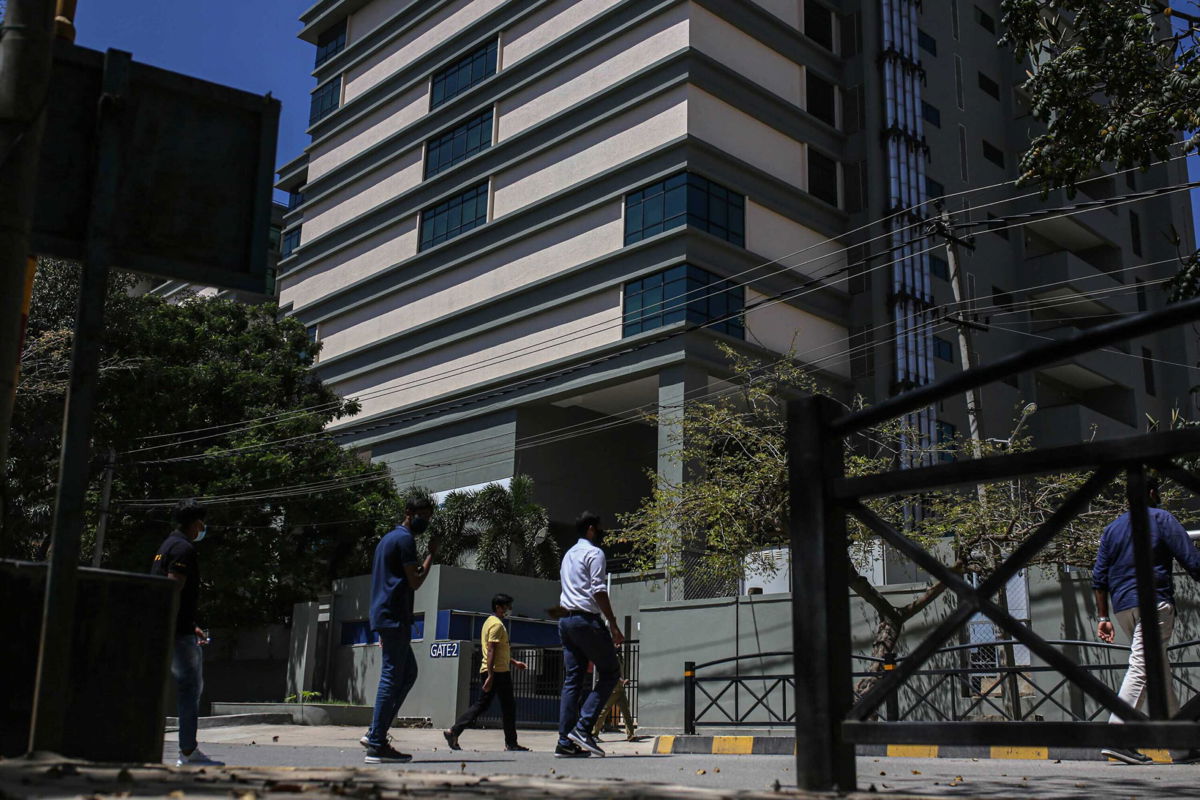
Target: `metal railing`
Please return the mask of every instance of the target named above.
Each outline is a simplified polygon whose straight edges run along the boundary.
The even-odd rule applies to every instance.
[[[1051,718],[1068,721],[1095,722],[1107,709],[1082,692],[1073,691],[1068,679],[1047,664],[964,666],[973,650],[1021,644],[1011,639],[950,646],[938,650],[928,661],[950,665],[918,668],[900,690],[889,697],[877,719],[884,721],[961,721],[977,720],[1035,722]],[[694,735],[698,728],[775,727],[795,725],[795,689],[790,650],[734,656],[702,663],[684,662],[684,733]],[[1126,671],[1129,646],[1077,640],[1047,640],[1050,645],[1074,651],[1081,668],[1100,677],[1114,691]],[[1200,696],[1200,661],[1182,661],[1183,650],[1200,646],[1200,638],[1168,646],[1173,682],[1181,702]],[[853,680],[880,676],[905,660],[856,655],[851,658],[872,666],[852,671]],[[750,661],[780,661],[778,670],[741,672],[741,664]],[[705,670],[719,670],[732,664],[736,674],[700,674]],[[1011,703],[1014,690],[1022,702]],[[855,702],[863,696],[855,690]]]
[[[1158,647],[1146,647],[1147,711],[1133,708],[1092,671],[1053,645],[994,601],[1009,580],[1047,548],[1108,486],[1123,476],[1130,517],[1141,621],[1154,631],[1158,621],[1146,476],[1148,466],[1192,493],[1200,494],[1200,478],[1180,461],[1200,453],[1200,430],[1192,428],[903,469],[856,477],[846,475],[845,460],[850,438],[895,418],[919,414],[932,405],[1014,375],[1050,366],[1094,350],[1200,320],[1200,297],[1082,331],[1045,345],[1014,353],[849,413],[830,397],[813,396],[788,403],[790,541],[792,552],[805,554],[793,563],[793,580],[805,591],[792,593],[794,650],[807,656],[795,661],[797,782],[803,790],[857,789],[855,744],[948,744],[1200,748],[1199,703],[1195,698],[1172,717],[1168,712],[1165,655]],[[968,621],[981,614],[1069,681],[1071,687],[1126,721],[1122,726],[1074,720],[1028,723],[1011,721],[879,720],[879,712]],[[894,525],[874,513],[865,502],[874,497],[915,497],[942,488],[965,487],[1060,471],[1089,472],[1088,478],[979,585],[973,585]],[[857,699],[853,697],[848,523],[851,518],[945,586],[956,599],[955,608],[916,643],[910,654]]]

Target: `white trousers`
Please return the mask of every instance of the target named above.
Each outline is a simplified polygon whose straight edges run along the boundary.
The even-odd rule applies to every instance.
[[[1119,691],[1119,696],[1137,710],[1144,710],[1147,678],[1144,640],[1139,608],[1136,607],[1115,613],[1115,620],[1132,640],[1128,668]],[[1163,653],[1165,682],[1167,688],[1168,712],[1172,717],[1179,709],[1178,699],[1174,689],[1166,653],[1166,644],[1172,636],[1176,617],[1174,604],[1162,602],[1157,605],[1160,640],[1158,644]],[[1113,713],[1109,718],[1110,723],[1122,723],[1121,719]]]

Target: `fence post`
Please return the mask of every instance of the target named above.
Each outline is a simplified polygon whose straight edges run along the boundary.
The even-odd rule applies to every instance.
[[[789,525],[793,582],[792,609],[796,715],[796,755],[798,787],[803,790],[826,791],[856,791],[855,747],[843,739],[843,724],[853,703],[849,600],[849,562],[845,514],[832,500],[833,483],[844,476],[844,443],[840,435],[827,433],[844,410],[829,397],[814,396],[791,402],[788,406],[788,446],[790,512]]]
[[[888,696],[886,703],[886,710],[885,710],[887,721],[892,722],[899,721],[899,705],[897,692],[894,692]],[[884,659],[882,667],[885,672],[894,670],[896,666],[896,654],[893,652],[889,652],[884,655]]]
[[[695,722],[695,661],[686,661],[684,665],[684,735],[695,735],[696,731]]]

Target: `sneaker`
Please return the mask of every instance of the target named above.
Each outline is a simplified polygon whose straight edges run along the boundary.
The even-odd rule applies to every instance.
[[[462,749],[459,743],[459,735],[453,733],[449,730],[443,731],[443,735],[450,749],[454,751],[458,751]]]
[[[1177,764],[1195,764],[1200,763],[1200,749],[1192,749],[1176,758],[1173,758],[1172,763]]]
[[[206,755],[199,748],[195,748],[191,753],[186,755],[181,752],[178,757],[175,765],[179,767],[188,766],[224,766],[225,762],[213,759]]]
[[[1152,759],[1141,752],[1120,748],[1105,748],[1101,750],[1101,754],[1109,759],[1118,761],[1132,765],[1144,765],[1152,763]]]
[[[412,761],[412,756],[398,751],[389,744],[379,746],[368,746],[364,762],[369,764],[388,763],[406,763]]]
[[[371,746],[369,734],[364,734],[359,740],[360,745],[365,748],[370,748]],[[391,735],[388,735],[386,739],[387,743],[390,745],[392,741]]]
[[[506,751],[515,752],[529,752],[530,748],[516,744],[514,745],[506,745],[505,748]]]
[[[584,758],[589,757],[591,753],[581,748],[573,742],[569,742],[566,744],[558,744],[555,749],[554,754],[555,758]]]
[[[567,738],[579,747],[590,753],[601,757],[605,757],[605,751],[599,747],[594,738],[589,732],[583,731],[576,729],[569,733]]]

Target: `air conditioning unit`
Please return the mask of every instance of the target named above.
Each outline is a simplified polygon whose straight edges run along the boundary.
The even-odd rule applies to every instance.
[[[790,548],[777,548],[757,552],[746,557],[744,561],[744,577],[740,582],[740,594],[770,594],[791,592],[790,557]],[[767,565],[772,565],[774,569],[770,569]]]

